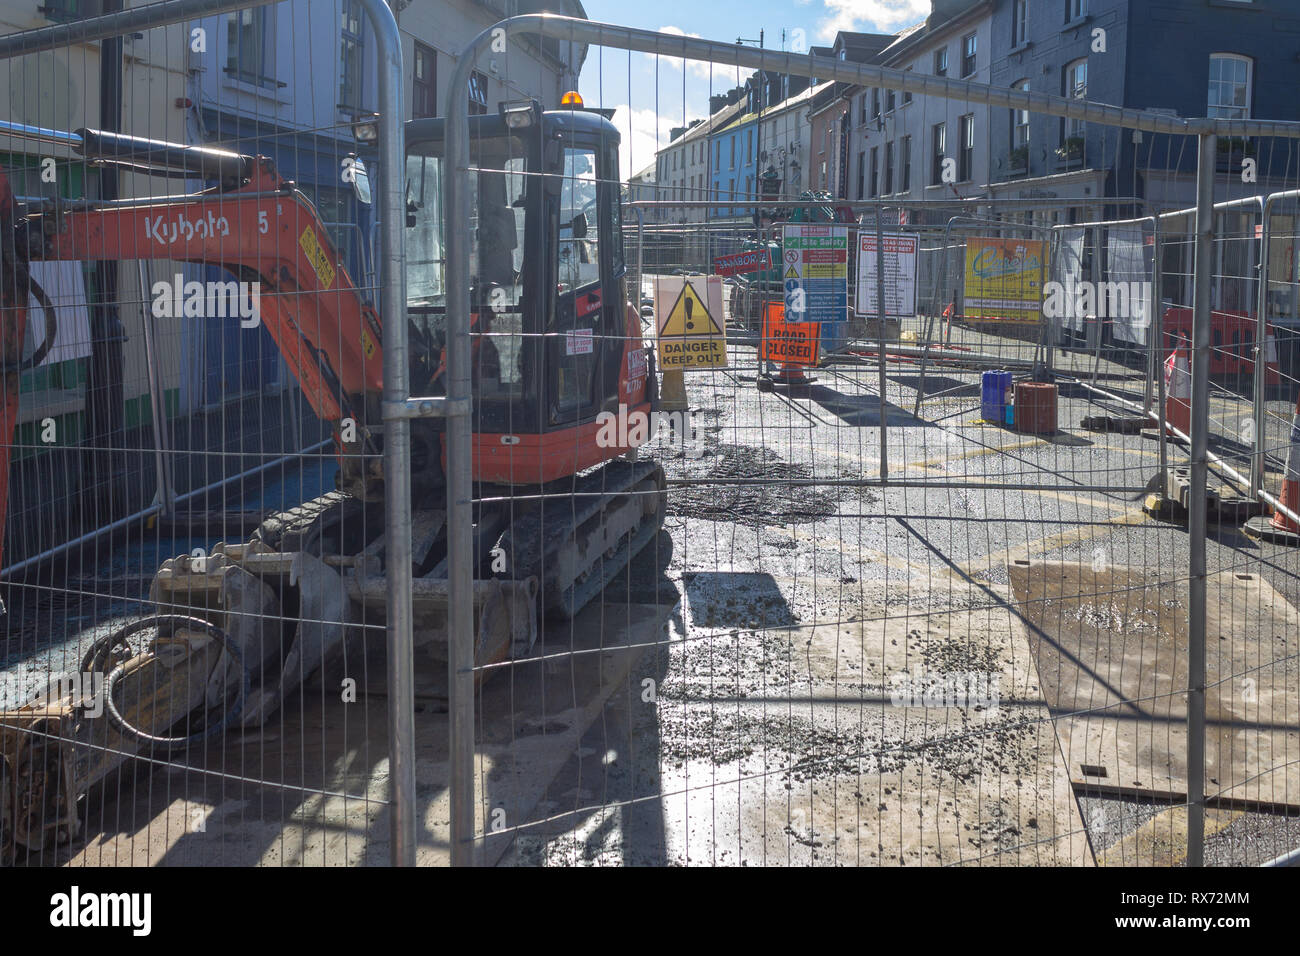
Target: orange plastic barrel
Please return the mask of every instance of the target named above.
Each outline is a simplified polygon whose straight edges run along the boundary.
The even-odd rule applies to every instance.
[[[1057,430],[1058,398],[1058,389],[1054,384],[1031,382],[1020,382],[1015,385],[1014,404],[1015,427],[1017,431],[1030,434],[1054,434]]]

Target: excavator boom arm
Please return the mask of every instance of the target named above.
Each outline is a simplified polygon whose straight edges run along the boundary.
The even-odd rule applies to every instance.
[[[29,259],[51,261],[173,260],[219,266],[259,284],[259,321],[264,324],[299,380],[312,407],[323,420],[337,422],[349,413],[348,400],[382,389],[381,331],[377,314],[363,303],[314,209],[301,193],[288,187],[265,158],[258,158],[250,180],[237,190],[205,193],[150,205],[117,205],[28,216]],[[168,290],[182,303],[189,298],[183,288]],[[168,306],[149,290],[153,306]]]
[[[21,216],[6,177],[0,172],[0,374],[4,382],[0,403],[0,550],[8,485],[9,460],[17,414],[29,294],[36,293],[48,309],[48,300],[30,280],[27,265],[33,261],[170,260],[223,267],[248,284],[249,295],[222,283],[215,297],[176,279],[158,283],[146,292],[146,306],[177,321],[201,321],[211,304],[220,308],[252,300],[257,322],[266,326],[319,418],[337,425],[351,418],[357,441],[347,444],[336,426],[336,440],[342,454],[377,450],[366,426],[366,406],[375,407],[382,392],[381,324],[377,312],[363,301],[312,204],[277,173],[269,159],[244,157],[241,179],[201,193],[146,202],[53,204]]]

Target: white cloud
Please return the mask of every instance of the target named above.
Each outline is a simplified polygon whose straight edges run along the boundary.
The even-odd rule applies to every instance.
[[[891,32],[925,19],[930,11],[930,0],[821,0],[828,15],[817,22],[818,38],[826,42],[832,41],[838,31],[863,32]]]
[[[715,86],[720,82],[727,84],[727,89],[731,85],[727,80],[734,75],[735,69],[717,65],[713,65],[706,61],[692,60],[684,60],[672,57],[660,57],[661,62],[680,69],[684,61],[688,73],[703,79],[713,79]],[[676,26],[659,26],[659,32],[694,38],[702,38],[700,34],[686,31]]]
[[[620,179],[624,181],[653,162],[657,150],[668,143],[670,130],[679,123],[658,116],[653,108],[639,109],[630,109],[628,104],[619,104],[611,121],[619,130],[621,136],[620,147]]]

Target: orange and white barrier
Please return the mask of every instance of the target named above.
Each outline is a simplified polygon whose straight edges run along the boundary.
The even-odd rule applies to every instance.
[[[1300,401],[1298,401],[1289,437],[1289,445],[1281,492],[1279,499],[1282,505],[1294,513],[1300,514]],[[1281,511],[1275,511],[1270,523],[1271,527],[1277,531],[1300,536],[1300,525]]]
[[[1174,428],[1189,436],[1191,428],[1191,375],[1188,357],[1181,341],[1165,363],[1165,429]]]

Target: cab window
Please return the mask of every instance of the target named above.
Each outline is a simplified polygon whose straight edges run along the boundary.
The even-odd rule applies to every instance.
[[[561,188],[560,218],[558,239],[559,291],[565,293],[599,283],[599,227],[597,194],[596,154],[592,149],[570,148],[565,151],[563,180]]]

